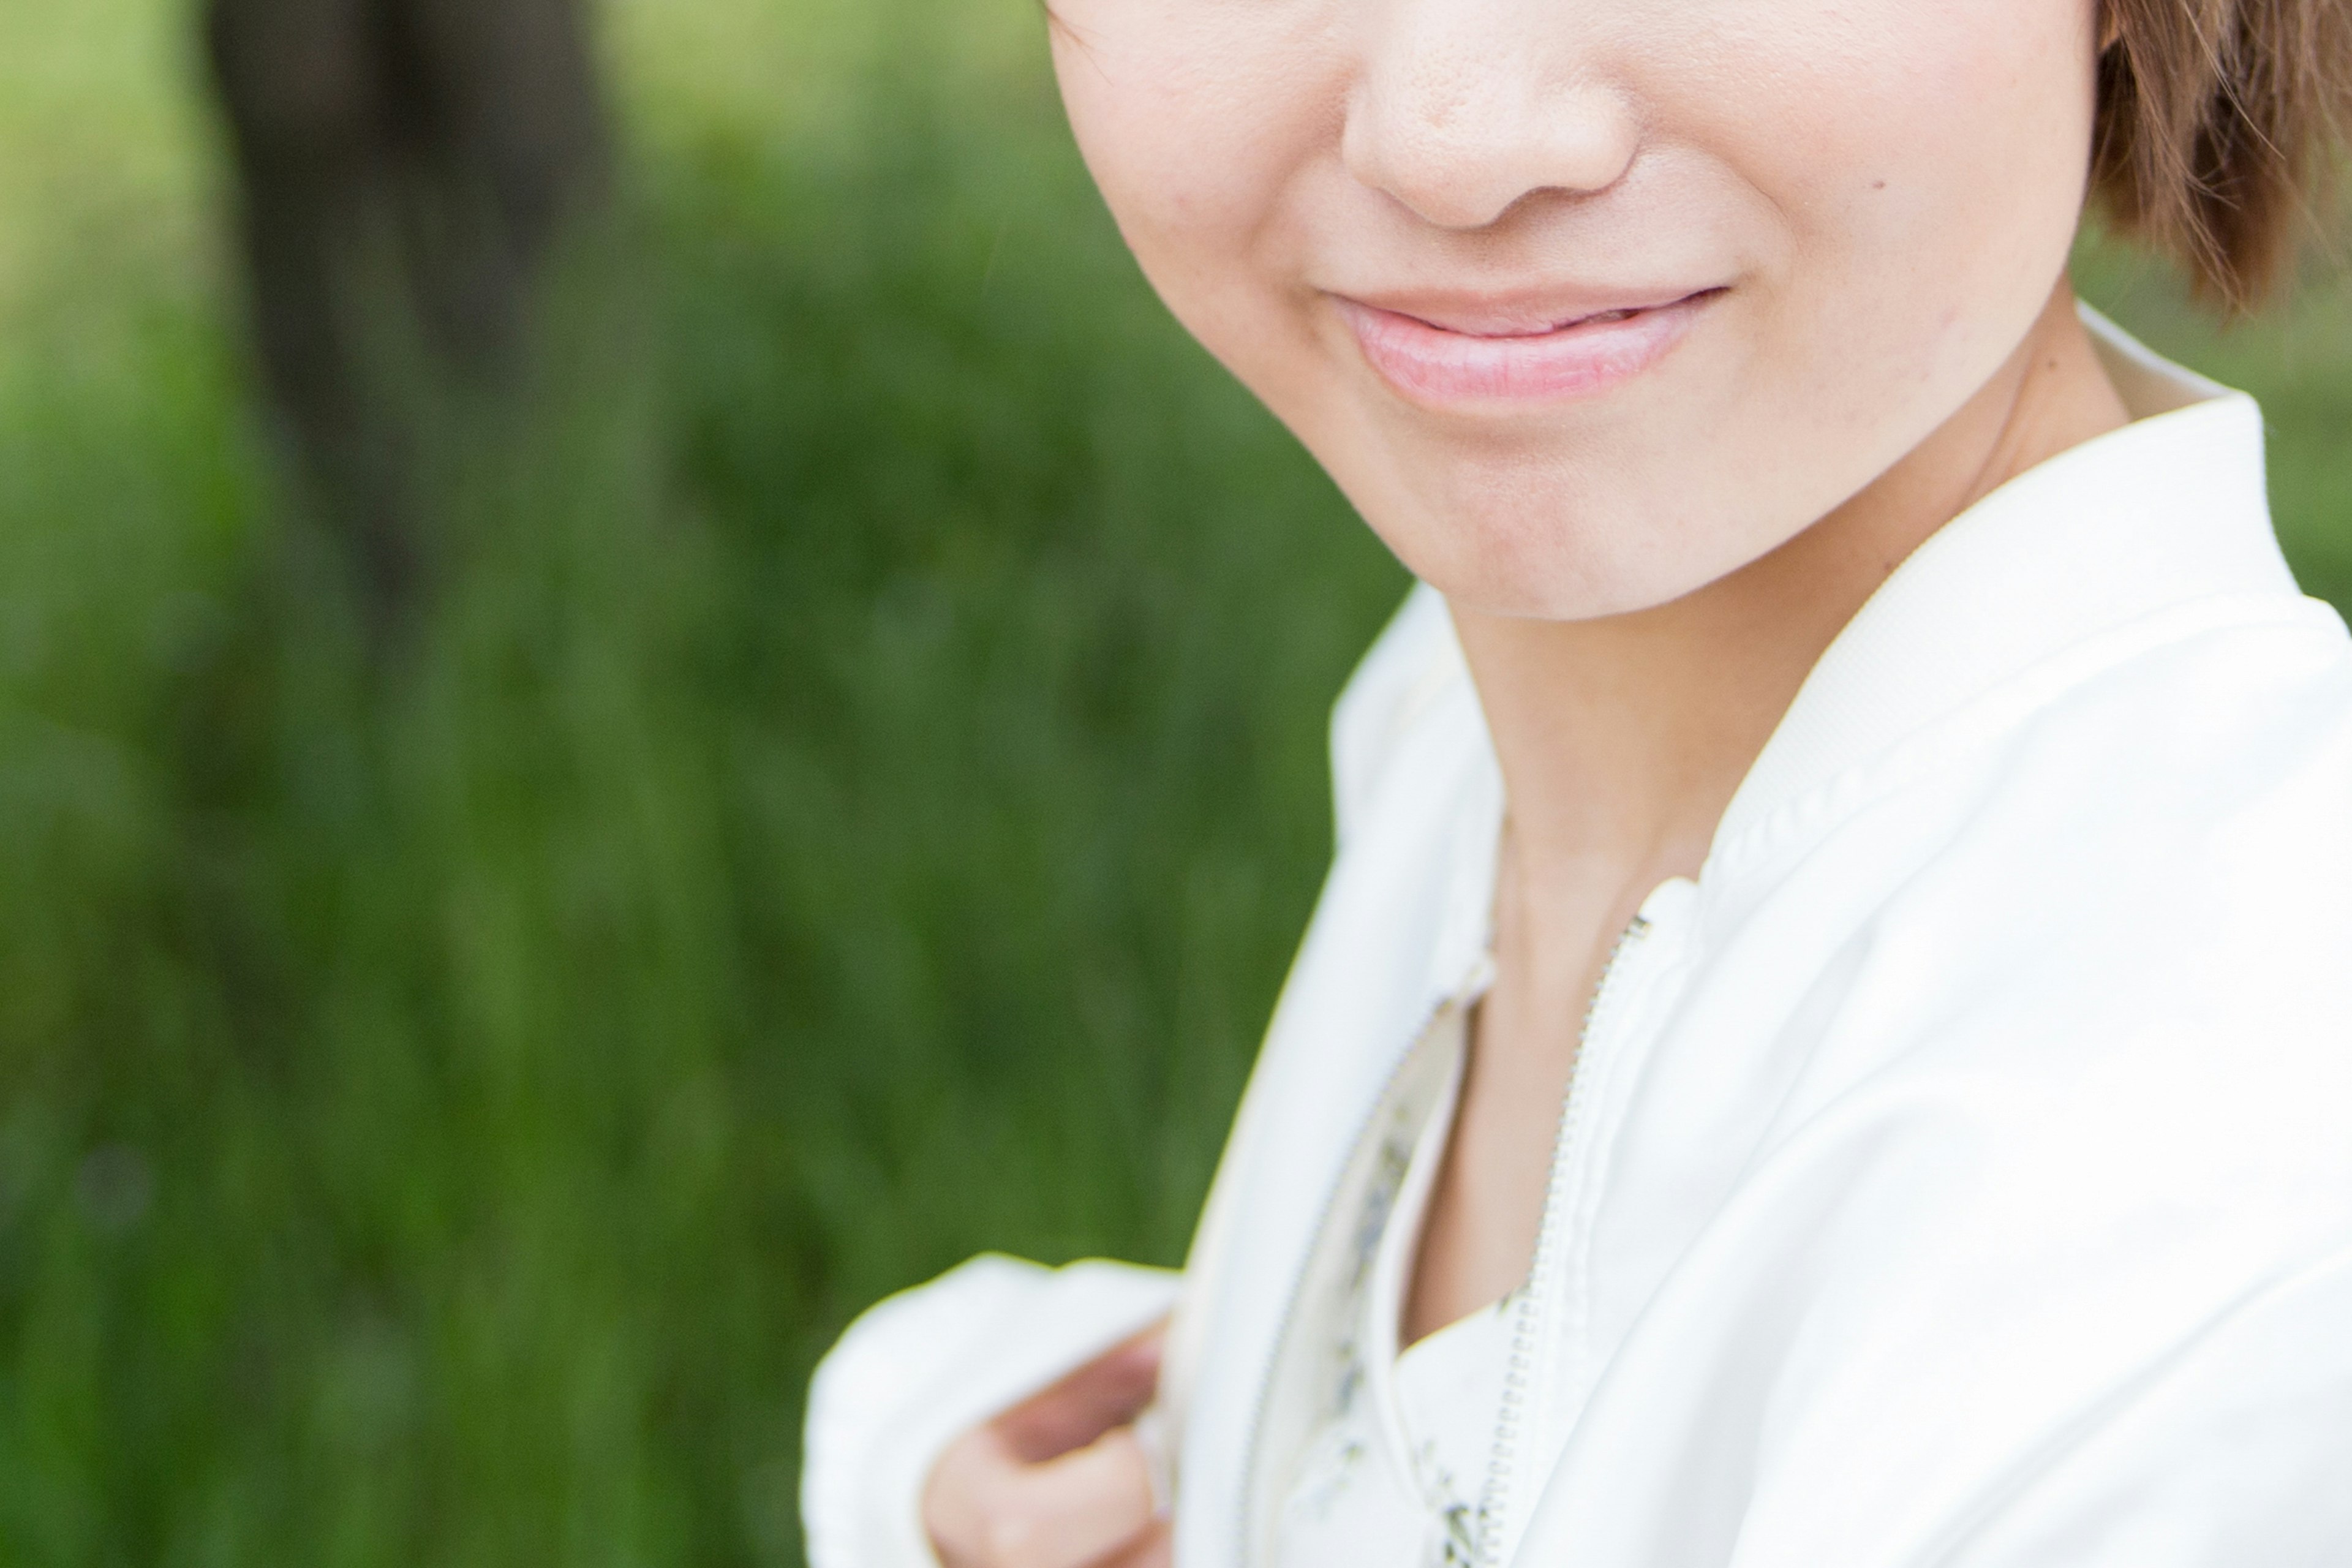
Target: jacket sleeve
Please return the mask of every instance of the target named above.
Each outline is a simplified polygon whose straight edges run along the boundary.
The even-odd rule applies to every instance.
[[[921,1490],[940,1452],[957,1436],[1152,1325],[1170,1311],[1180,1276],[1171,1271],[1096,1260],[1053,1268],[998,1255],[982,1255],[930,1282],[888,1298],[856,1320],[817,1367],[809,1390],[800,1503],[809,1568],[939,1568],[919,1516]]]

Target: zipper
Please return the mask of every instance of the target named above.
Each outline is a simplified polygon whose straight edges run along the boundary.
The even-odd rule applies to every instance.
[[[1423,1040],[1446,1012],[1483,992],[1492,974],[1492,956],[1483,953],[1465,979],[1428,1009],[1389,1068],[1348,1142],[1339,1170],[1319,1203],[1308,1242],[1291,1282],[1272,1342],[1268,1363],[1253,1405],[1243,1453],[1243,1507],[1237,1510],[1238,1549],[1233,1562],[1246,1568],[1254,1563],[1263,1427],[1280,1365],[1320,1239],[1328,1226],[1355,1152],[1371,1132],[1407,1067],[1412,1063]]]
[[[1548,1282],[1558,1270],[1559,1250],[1566,1246],[1565,1192],[1578,1140],[1591,1073],[1589,1058],[1626,957],[1651,930],[1650,921],[1638,913],[1615,940],[1580,1027],[1578,1049],[1558,1128],[1534,1256],[1517,1309],[1489,1462],[1476,1512],[1475,1568],[1501,1568],[1504,1516],[1528,1417],[1533,1364],[1540,1341]]]

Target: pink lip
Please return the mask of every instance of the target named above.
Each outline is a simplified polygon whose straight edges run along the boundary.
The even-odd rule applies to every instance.
[[[1459,330],[1342,296],[1332,296],[1371,366],[1397,390],[1416,401],[1435,405],[1554,402],[1593,398],[1643,374],[1673,349],[1721,289],[1705,289],[1659,304],[1595,311],[1534,331],[1489,333]]]

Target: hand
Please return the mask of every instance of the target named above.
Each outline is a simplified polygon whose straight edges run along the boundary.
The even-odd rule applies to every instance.
[[[943,1568],[1167,1568],[1170,1559],[1168,1522],[1157,1514],[1148,1459],[1131,1424],[1154,1397],[1165,1325],[1122,1344],[950,1445],[931,1473],[922,1499],[922,1518]]]

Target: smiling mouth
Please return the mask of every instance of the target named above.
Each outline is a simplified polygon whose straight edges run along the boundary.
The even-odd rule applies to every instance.
[[[1339,295],[1330,295],[1371,368],[1395,390],[1415,403],[1446,407],[1576,401],[1597,397],[1637,377],[1667,355],[1713,302],[1727,290],[1705,289],[1659,303],[1610,308],[1530,328],[1465,321],[1454,325]]]
[[[1396,312],[1432,329],[1467,337],[1501,340],[1541,337],[1580,327],[1608,324],[1632,319],[1653,310],[1670,308],[1693,296],[1686,296],[1659,305],[1628,306],[1565,318],[1530,328],[1506,328],[1490,330],[1454,325],[1402,311]]]

